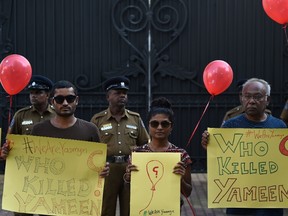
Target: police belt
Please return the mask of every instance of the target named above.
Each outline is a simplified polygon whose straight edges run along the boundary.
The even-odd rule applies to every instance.
[[[129,156],[130,155],[114,155],[110,156],[107,156],[107,162],[114,163],[124,163],[128,162]]]

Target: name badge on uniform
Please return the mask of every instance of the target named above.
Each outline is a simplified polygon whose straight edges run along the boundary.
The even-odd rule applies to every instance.
[[[107,130],[112,129],[112,124],[110,123],[108,124],[106,124],[102,125],[101,129],[99,130],[103,131]]]
[[[132,129],[136,130],[138,128],[136,126],[132,125],[126,125],[126,128]]]
[[[23,122],[22,120],[22,125],[29,125],[33,124],[33,121],[31,120],[24,120]]]

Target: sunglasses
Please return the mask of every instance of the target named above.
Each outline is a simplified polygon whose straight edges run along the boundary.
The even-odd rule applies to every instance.
[[[160,124],[162,128],[167,128],[171,126],[171,122],[166,120],[160,122],[155,120],[153,120],[149,122],[150,126],[153,128],[158,128],[159,124]]]
[[[53,97],[53,98],[57,104],[62,104],[64,101],[65,99],[67,102],[68,103],[73,103],[75,100],[77,96],[73,95],[61,96],[63,95],[59,95],[55,97]]]

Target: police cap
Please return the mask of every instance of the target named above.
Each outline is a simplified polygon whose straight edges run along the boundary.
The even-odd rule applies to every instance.
[[[120,89],[129,90],[129,86],[130,80],[124,76],[116,76],[118,77],[113,77],[109,79],[104,82],[103,87],[105,91],[108,91],[112,89]]]
[[[50,91],[53,85],[53,82],[49,79],[46,77],[39,75],[34,75],[32,76],[27,88],[30,90],[43,90]]]

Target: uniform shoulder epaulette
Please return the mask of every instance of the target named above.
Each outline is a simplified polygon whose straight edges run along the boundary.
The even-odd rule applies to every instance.
[[[93,118],[97,118],[102,117],[108,114],[107,110],[103,110],[105,111],[102,111],[98,113],[96,113],[93,117]]]
[[[51,105],[49,105],[49,108],[53,110],[55,110],[55,108]]]
[[[17,110],[15,114],[17,113],[21,113],[20,112],[32,109],[32,106],[29,106],[22,108],[18,110]]]
[[[241,106],[237,106],[239,107],[234,107],[234,108],[228,111],[227,110],[227,114],[233,114],[233,113],[241,111],[242,107],[241,109]]]
[[[128,113],[132,115],[134,115],[140,117],[140,114],[136,112],[130,111],[132,110],[127,110]]]
[[[267,109],[265,109],[265,113],[272,115],[270,114],[272,114],[271,110]]]

